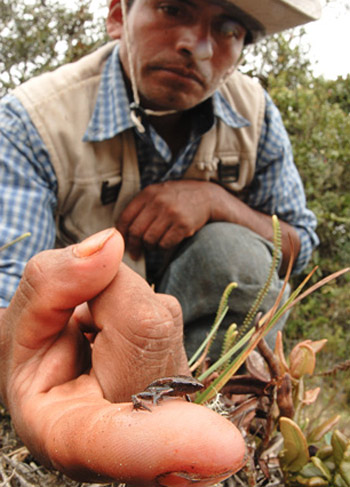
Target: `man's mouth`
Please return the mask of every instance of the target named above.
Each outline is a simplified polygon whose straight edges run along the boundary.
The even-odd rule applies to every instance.
[[[169,65],[171,66],[156,66],[152,68],[152,70],[159,71],[161,71],[173,73],[183,78],[189,79],[194,81],[201,85],[202,86],[204,86],[204,78],[198,72],[198,71],[180,66],[173,66]]]

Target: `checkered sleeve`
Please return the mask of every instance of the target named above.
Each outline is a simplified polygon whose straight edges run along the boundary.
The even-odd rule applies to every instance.
[[[30,232],[31,236],[15,244],[0,252],[0,307],[6,307],[11,299],[17,287],[27,261],[35,254],[45,249],[52,248],[55,240],[55,230],[54,213],[56,202],[57,181],[46,149],[38,133],[21,103],[13,95],[8,95],[1,101],[0,108],[0,247],[13,240],[24,233]]]
[[[249,194],[247,204],[267,214],[275,214],[280,219],[292,225],[296,230],[300,238],[301,248],[293,269],[294,274],[301,272],[309,262],[313,249],[318,245],[319,241],[315,231],[317,222],[314,213],[307,208],[303,185],[298,171],[294,162],[290,141],[283,124],[280,113],[266,92],[266,104],[265,119],[259,144],[255,177],[252,184],[252,192]]]

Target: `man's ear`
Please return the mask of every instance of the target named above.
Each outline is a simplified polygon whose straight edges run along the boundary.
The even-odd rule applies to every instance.
[[[107,32],[109,36],[113,39],[117,39],[121,37],[123,23],[121,6],[120,4],[120,0],[112,0],[111,4],[110,4],[108,16],[106,22]]]

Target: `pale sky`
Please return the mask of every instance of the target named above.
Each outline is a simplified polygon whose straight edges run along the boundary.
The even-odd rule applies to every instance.
[[[315,62],[315,75],[322,75],[328,79],[335,79],[339,76],[346,76],[350,73],[350,0],[344,0],[342,3],[338,0],[324,8],[321,19],[306,26],[307,36],[307,40],[311,46],[311,60]],[[349,8],[345,8],[347,4]]]

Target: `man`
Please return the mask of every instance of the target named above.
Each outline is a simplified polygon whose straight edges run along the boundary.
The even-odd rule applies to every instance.
[[[264,34],[307,21],[318,15],[318,2],[301,2],[297,8],[284,1],[270,13],[274,5],[244,7],[237,2],[227,10],[225,4],[211,4],[208,17],[200,16],[201,1],[176,3],[132,2],[128,17],[128,37],[122,34],[120,46],[109,45],[78,63],[31,81],[18,89],[4,101],[2,112],[2,151],[5,167],[1,181],[4,188],[13,187],[12,192],[2,190],[4,208],[1,237],[5,242],[27,230],[32,233],[31,239],[4,253],[0,305],[7,306],[17,286],[27,260],[42,249],[74,243],[104,228],[116,225],[126,241],[126,262],[155,285],[158,291],[176,296],[181,303],[190,353],[212,322],[221,294],[229,282],[236,281],[239,289],[231,296],[229,320],[240,324],[265,281],[271,261],[272,214],[278,214],[282,229],[282,258],[279,272],[282,276],[290,258],[290,237],[295,251],[294,273],[300,271],[306,264],[317,241],[314,216],[306,207],[302,185],[293,161],[290,146],[277,110],[265,92],[254,82],[233,71],[239,61],[244,44]],[[120,1],[111,4],[108,20],[109,33],[116,38],[123,33]],[[282,286],[277,272],[262,310],[268,311]],[[143,252],[146,256],[147,272],[144,267]]]
[[[121,251],[115,242],[116,262],[109,263],[111,276],[91,290],[88,277],[82,278],[78,272],[68,273],[72,250],[57,250],[41,255],[40,250],[77,243],[108,227],[116,226],[125,239],[126,253],[125,262],[154,283],[157,291],[178,297],[184,317],[189,350],[194,347],[197,336],[207,332],[226,283],[237,280],[239,288],[230,301],[230,320],[241,321],[264,281],[271,261],[272,213],[279,215],[282,232],[281,276],[290,258],[289,237],[297,256],[294,266],[295,273],[304,267],[316,242],[314,215],[306,209],[304,194],[279,114],[266,93],[252,81],[235,72],[244,44],[266,35],[319,17],[319,2],[255,2],[196,0],[135,0],[127,5],[111,2],[108,20],[109,33],[121,42],[108,45],[84,59],[24,84],[3,100],[0,123],[2,238],[5,242],[29,229],[33,236],[2,253],[1,307],[8,307],[28,260],[35,255],[8,310],[2,312],[2,352],[7,359],[0,390],[24,439],[42,461],[79,477],[79,467],[87,474],[82,462],[83,441],[70,448],[68,454],[45,440],[53,417],[43,421],[43,436],[31,434],[38,429],[34,406],[45,400],[47,405],[59,404],[58,397],[78,404],[69,382],[83,384],[91,350],[81,347],[81,330],[95,333],[90,376],[105,399],[123,402],[157,376],[188,373],[178,327],[179,310],[169,298],[152,293],[127,266],[117,267]],[[282,286],[277,272],[263,310],[268,309]],[[68,366],[56,377],[48,351],[52,349],[55,365],[68,356]],[[214,473],[196,473],[202,478],[224,475],[223,465]],[[88,276],[94,280],[93,260],[87,258]],[[98,461],[90,471],[107,473]],[[65,440],[62,422],[55,437]],[[120,471],[109,473],[112,478],[125,479]],[[142,311],[135,322],[133,307]],[[70,463],[72,452],[77,450],[77,458]],[[58,262],[68,275],[60,275]],[[103,253],[107,236],[103,232]],[[154,341],[154,320],[158,331]],[[79,425],[73,422],[71,426],[75,432]],[[100,298],[86,306],[99,293]],[[43,281],[51,292],[44,292]],[[45,331],[46,321],[53,326]],[[97,265],[106,267],[107,259]],[[108,233],[108,241],[117,237]],[[113,302],[118,312],[116,322]]]

